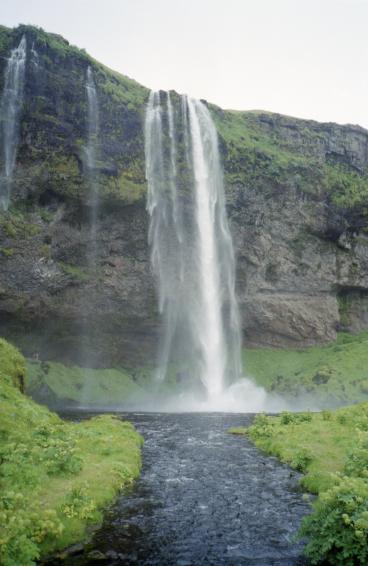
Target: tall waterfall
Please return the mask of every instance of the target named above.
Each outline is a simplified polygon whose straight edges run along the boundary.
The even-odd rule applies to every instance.
[[[86,128],[86,144],[84,148],[84,172],[88,190],[87,202],[88,208],[88,223],[86,231],[86,252],[87,268],[92,273],[97,270],[98,250],[98,219],[99,199],[97,169],[97,163],[99,144],[99,109],[97,92],[92,68],[88,66],[86,73],[85,90],[87,105]],[[81,299],[80,316],[80,339],[79,362],[82,367],[93,367],[95,356],[94,338],[96,325],[93,320],[94,308],[94,299],[90,292],[89,296],[83,295]],[[87,404],[90,397],[90,385],[87,377],[82,392],[82,398]]]
[[[147,106],[145,129],[146,172],[148,183],[148,196],[147,205],[150,216],[149,240],[151,248],[151,259],[158,286],[159,308],[163,318],[163,333],[158,368],[158,378],[162,381],[173,366],[178,373],[201,379],[209,399],[218,398],[229,382],[236,381],[240,376],[240,355],[241,335],[235,291],[235,264],[233,247],[226,214],[222,171],[220,162],[216,129],[206,106],[199,101],[183,96],[173,104],[169,93],[151,92]]]
[[[3,167],[0,179],[0,208],[7,210],[9,205],[10,199],[12,179],[15,166],[19,134],[19,121],[23,98],[26,57],[26,39],[23,35],[18,46],[12,50],[5,69],[4,86],[0,104],[1,132],[1,136]]]
[[[90,235],[91,239],[90,246],[90,253],[91,263],[95,264],[96,258],[97,234],[98,210],[99,201],[98,188],[96,180],[96,159],[98,143],[99,125],[99,112],[97,95],[92,68],[88,65],[86,81],[86,90],[88,106],[87,133],[87,144],[85,148],[86,158],[86,170],[89,187],[90,224]]]

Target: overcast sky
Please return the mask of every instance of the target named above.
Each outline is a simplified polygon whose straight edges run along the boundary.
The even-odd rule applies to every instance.
[[[368,128],[368,0],[0,0],[0,23],[11,27],[21,23],[39,25],[47,31],[60,33],[73,44],[84,48],[94,57],[110,67],[153,89],[172,89],[214,102],[225,108],[242,109],[262,109],[306,118],[343,123],[357,123]]]

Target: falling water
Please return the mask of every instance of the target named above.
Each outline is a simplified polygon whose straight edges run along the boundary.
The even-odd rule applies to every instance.
[[[17,48],[12,50],[6,65],[4,83],[4,88],[0,103],[1,133],[3,168],[0,179],[0,208],[7,210],[9,205],[13,172],[14,172],[19,134],[19,121],[23,98],[26,57],[26,38],[23,36]]]
[[[84,148],[85,155],[84,166],[84,171],[88,187],[88,195],[87,200],[89,215],[88,219],[86,255],[87,265],[91,277],[97,269],[98,249],[98,218],[99,200],[97,170],[99,124],[99,115],[98,100],[92,67],[88,66],[85,85],[88,111],[86,125],[87,142]],[[90,295],[83,295],[80,310],[80,339],[79,364],[84,367],[92,367],[94,362],[94,339],[95,325],[93,317],[94,311],[94,298]],[[82,392],[82,401],[88,403],[90,397],[90,385],[87,373]],[[93,280],[96,284],[97,278],[93,276]]]
[[[201,102],[182,96],[180,103],[173,104],[169,94],[151,92],[147,106],[145,132],[146,154],[146,174],[148,182],[148,198],[147,205],[150,216],[149,237],[153,269],[158,282],[159,308],[163,318],[163,335],[159,360],[158,377],[163,380],[169,371],[170,364],[186,374],[200,378],[210,400],[219,398],[229,381],[236,381],[240,375],[240,326],[235,292],[234,255],[226,214],[222,173],[219,156],[217,134],[208,109]]]
[[[90,237],[91,235],[90,252],[91,262],[95,267],[96,257],[97,235],[98,209],[99,201],[98,188],[96,180],[96,160],[99,126],[99,114],[97,93],[92,70],[88,65],[86,81],[86,88],[88,107],[87,136],[87,145],[85,149],[86,157],[86,169],[89,188],[90,220]]]

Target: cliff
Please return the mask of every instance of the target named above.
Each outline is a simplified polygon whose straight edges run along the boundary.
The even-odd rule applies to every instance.
[[[14,340],[29,354],[36,353],[43,357],[77,361],[82,349],[96,365],[141,364],[153,359],[159,329],[154,282],[151,273],[147,241],[148,219],[145,204],[145,183],[143,126],[148,90],[128,78],[111,71],[60,37],[32,27],[20,26],[13,30],[0,27],[0,94],[3,90],[6,59],[24,34],[28,42],[19,146],[9,211],[0,213],[0,333]],[[225,176],[227,205],[237,257],[237,286],[246,344],[302,347],[334,340],[338,329],[357,331],[368,327],[368,132],[360,127],[318,123],[264,112],[235,112],[208,105],[217,126]],[[98,143],[98,159],[94,172],[100,196],[97,270],[91,269],[89,220],[91,204],[86,171],[87,117],[86,74],[89,65],[93,71],[98,98],[101,128]],[[88,344],[84,330],[88,326]]]

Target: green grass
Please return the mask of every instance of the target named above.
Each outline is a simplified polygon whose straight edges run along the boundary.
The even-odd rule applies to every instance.
[[[363,332],[357,335],[342,333],[338,335],[337,341],[325,346],[314,347],[303,350],[295,350],[264,348],[246,349],[243,353],[243,361],[245,374],[254,378],[257,384],[261,385],[269,391],[273,391],[291,399],[302,394],[308,394],[317,397],[319,403],[323,406],[356,402],[368,398],[368,332]]]
[[[140,376],[134,380],[132,374],[122,369],[92,369],[75,366],[69,367],[57,362],[41,362],[29,359],[26,366],[26,389],[31,394],[35,393],[42,385],[46,384],[52,393],[59,399],[94,405],[115,405],[128,400],[132,401],[140,398],[144,392],[143,387],[145,376]]]
[[[313,511],[303,522],[300,534],[309,538],[306,550],[312,564],[319,564],[322,559],[327,564],[349,565],[354,564],[366,564],[368,559],[368,402],[332,411],[324,411],[320,413],[306,413],[294,414],[285,412],[277,416],[258,415],[249,428],[239,428],[228,431],[237,434],[246,434],[258,447],[267,453],[275,456],[297,470],[304,473],[301,483],[304,488],[319,496],[314,504]]]
[[[340,333],[336,342],[320,347],[314,347],[303,350],[291,350],[266,348],[248,349],[243,351],[244,373],[268,391],[279,394],[292,403],[296,399],[301,398],[312,406],[325,407],[338,406],[368,399],[368,332],[363,332],[358,335]],[[37,398],[37,391],[46,385],[52,395],[61,400],[87,404],[105,406],[138,401],[151,392],[174,393],[182,388],[176,381],[176,374],[180,368],[170,367],[167,380],[159,387],[154,382],[152,368],[118,369],[88,369],[75,366],[67,366],[61,363],[27,360],[26,387],[28,392]]]
[[[136,433],[133,426],[112,416],[100,416],[77,424],[63,421],[55,414],[35,403],[20,391],[24,378],[24,360],[19,352],[4,340],[0,340],[0,563],[5,566],[31,566],[39,556],[62,549],[72,543],[88,537],[92,526],[101,522],[103,508],[112,501],[120,490],[129,486],[139,473],[141,461],[140,456],[141,437]]]
[[[262,415],[255,419],[254,425],[247,429],[243,429],[243,433],[248,434],[258,447],[305,473],[301,481],[303,487],[314,493],[318,493],[330,487],[333,473],[342,472],[352,446],[358,443],[357,427],[368,424],[368,402],[351,407],[343,408],[333,411],[324,411],[320,413],[307,413],[293,414],[285,412],[279,416],[269,417]]]

